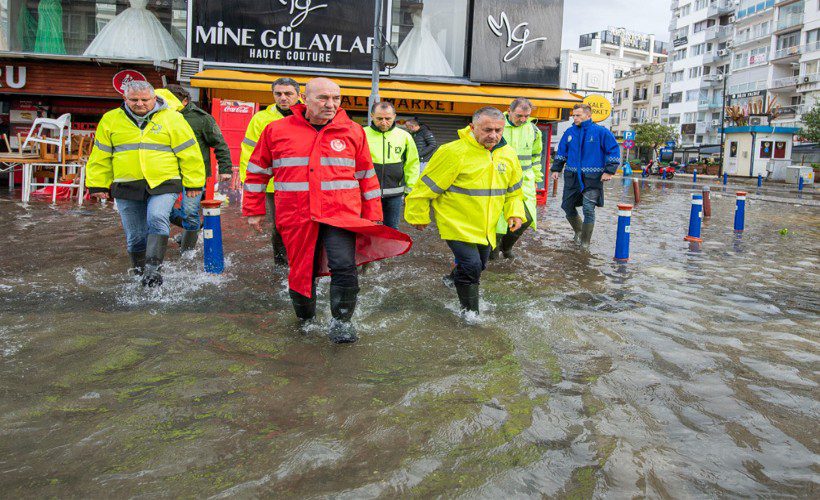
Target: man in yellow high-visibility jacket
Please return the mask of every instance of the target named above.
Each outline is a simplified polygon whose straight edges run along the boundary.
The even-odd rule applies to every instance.
[[[419,180],[406,199],[405,220],[421,231],[430,223],[429,211],[432,204],[441,238],[447,242],[455,257],[456,266],[451,276],[456,288],[462,311],[479,312],[479,286],[481,271],[485,269],[491,248],[496,245],[496,224],[503,210],[507,220],[509,230],[514,231],[521,227],[525,214],[522,198],[522,172],[516,151],[503,140],[505,117],[497,108],[485,107],[476,111],[469,126],[459,131],[460,139],[443,145],[435,152]]]
[[[142,285],[151,287],[162,285],[160,267],[164,259],[170,228],[169,216],[177,198],[184,188],[188,197],[199,197],[205,182],[203,159],[193,131],[182,115],[168,107],[164,100],[156,95],[150,83],[143,81],[134,81],[124,85],[124,102],[121,107],[106,113],[98,124],[93,148],[86,166],[86,184],[92,197],[102,200],[111,197],[115,198],[121,218],[134,273],[142,276]]]
[[[244,183],[246,178],[248,162],[264,129],[269,124],[292,114],[291,107],[299,102],[300,84],[293,79],[284,77],[274,81],[272,87],[275,103],[256,113],[252,118],[247,128],[245,136],[241,144],[241,149],[239,170],[240,180]],[[274,253],[274,261],[276,265],[287,266],[286,250],[281,236],[276,229],[275,223],[274,182],[272,178],[266,189],[267,197],[266,205],[268,214],[273,222],[271,241]]]

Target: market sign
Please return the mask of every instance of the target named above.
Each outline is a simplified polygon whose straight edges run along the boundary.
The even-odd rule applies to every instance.
[[[115,74],[112,79],[112,84],[115,90],[121,94],[125,94],[123,89],[124,85],[133,81],[147,81],[146,77],[138,71],[134,70],[124,70]]]
[[[376,0],[317,1],[303,0],[193,0],[188,2],[189,8],[188,39],[188,56],[201,59],[210,64],[235,67],[260,66],[267,68],[310,68],[325,71],[370,71],[372,63],[373,33],[373,15]],[[385,12],[391,12],[389,0]]]
[[[470,76],[472,81],[512,84],[516,83],[555,87],[559,86],[560,54],[564,0],[474,0]]]
[[[592,113],[592,121],[596,123],[606,120],[611,114],[612,107],[610,102],[603,96],[596,94],[591,94],[584,98],[583,102],[591,107]]]

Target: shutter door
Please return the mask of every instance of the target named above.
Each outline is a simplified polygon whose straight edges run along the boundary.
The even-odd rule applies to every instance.
[[[417,118],[420,122],[428,126],[434,135],[438,146],[458,139],[458,130],[466,126],[470,123],[471,117],[459,116],[425,115],[418,115]]]

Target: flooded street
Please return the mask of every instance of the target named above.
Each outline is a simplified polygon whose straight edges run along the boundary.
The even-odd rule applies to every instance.
[[[420,233],[404,225],[416,242],[409,254],[380,264],[361,278],[362,293],[355,319],[361,339],[355,345],[332,345],[324,335],[330,318],[327,277],[320,282],[317,323],[302,331],[289,304],[285,271],[273,268],[269,236],[251,234],[234,203],[222,210],[227,272],[218,276],[204,274],[200,247],[195,260],[182,259],[170,244],[163,287],[144,291],[137,280],[124,274],[128,261],[118,214],[109,206],[19,202],[18,193],[0,195],[0,491],[4,497],[326,497],[343,498],[460,496],[489,498],[520,497],[817,497],[820,489],[820,333],[819,322],[820,211],[818,207],[748,200],[744,235],[733,233],[734,191],[712,187],[712,217],[704,222],[702,250],[686,244],[691,184],[647,182],[632,217],[630,263],[613,263],[617,201],[632,202],[631,190],[617,178],[607,188],[607,206],[599,210],[590,254],[576,249],[556,198],[541,208],[539,231],[522,237],[516,261],[493,261],[482,277],[482,316],[472,324],[459,317],[456,294],[441,283],[452,255],[433,229]]]

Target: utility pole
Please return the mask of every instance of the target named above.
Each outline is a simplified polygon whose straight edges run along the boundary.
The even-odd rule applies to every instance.
[[[380,66],[381,52],[382,48],[381,35],[382,0],[375,0],[374,24],[372,56],[371,93],[368,100],[367,120],[369,124],[371,121],[371,111],[374,104],[380,101],[379,90]]]
[[[724,149],[725,151],[724,142],[725,114],[726,106],[726,91],[727,85],[728,75],[725,71],[722,73],[723,77],[723,89],[722,98],[721,121],[720,125],[721,129],[720,136],[720,163],[719,176],[722,176],[724,171]]]

